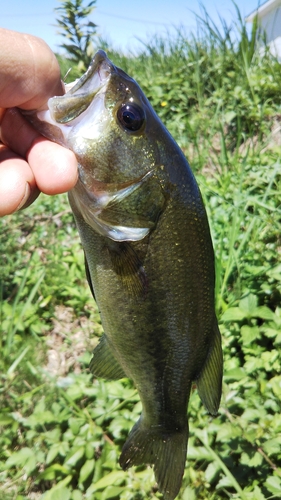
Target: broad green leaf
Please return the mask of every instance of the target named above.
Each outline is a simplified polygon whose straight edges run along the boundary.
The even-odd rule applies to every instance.
[[[92,459],[94,456],[95,450],[93,445],[91,444],[93,443],[86,443],[85,448],[85,455],[87,459]]]
[[[14,420],[9,414],[2,413],[1,415],[0,413],[0,426],[4,426],[13,424]]]
[[[76,489],[72,491],[72,493],[71,500],[83,500],[83,495],[81,491]]]
[[[211,484],[218,475],[220,471],[220,466],[216,462],[213,462],[209,463],[205,471],[205,475],[206,479]]]
[[[268,477],[264,484],[267,489],[272,493],[281,497],[281,478],[277,476],[272,476]]]
[[[114,471],[110,473],[101,478],[101,479],[94,484],[90,486],[87,491],[87,494],[106,488],[107,486],[111,486],[113,484],[117,481],[123,480],[127,477],[125,472],[123,471]]]
[[[115,498],[113,499],[120,498],[120,494],[124,491],[125,488],[124,487],[112,486],[108,486],[103,492],[101,496],[101,500],[105,500]]]
[[[44,438],[49,445],[56,444],[59,442],[60,442],[61,431],[59,427],[56,427],[48,431],[44,432]]]
[[[257,326],[251,327],[247,325],[243,325],[241,328],[241,334],[243,342],[246,345],[250,344],[259,338],[260,338],[260,330]]]
[[[59,442],[59,443],[54,444],[49,450],[47,455],[46,462],[48,464],[52,462],[57,456],[59,454],[61,449],[62,443]]]
[[[276,343],[280,343],[281,341],[281,333],[279,328],[273,323],[274,324],[271,323],[270,322],[268,327],[266,323],[264,327],[263,326],[264,333],[267,337],[272,338],[274,338],[274,340]],[[279,338],[280,336],[280,340]]]
[[[255,310],[256,310],[258,301],[257,298],[257,296],[250,293],[247,296],[240,300],[239,304],[239,308],[243,311],[244,311],[247,316],[248,317],[252,317]]]
[[[261,356],[262,362],[263,360],[264,369],[269,372],[273,370],[275,370],[280,373],[281,369],[281,362],[279,352],[277,349],[272,349],[271,351],[262,353]]]
[[[254,311],[254,314],[252,314],[256,317],[267,320],[274,320],[275,316],[274,312],[266,306],[259,306],[261,307],[257,307]]]
[[[276,436],[274,438],[263,443],[262,447],[266,454],[270,455],[269,456],[276,453],[281,453],[281,436]]]
[[[76,435],[78,434],[81,427],[85,421],[80,420],[82,419],[70,418],[69,421],[69,426],[73,434]]]
[[[263,458],[261,454],[257,452],[256,451],[253,455],[252,451],[251,449],[249,453],[243,452],[240,459],[242,464],[244,464],[247,466],[253,467],[257,467],[261,465],[263,461]]]
[[[217,433],[217,440],[223,442],[228,442],[232,439],[236,438],[242,435],[242,429],[237,425],[233,425],[227,422],[222,425],[220,425],[220,427]]]
[[[266,274],[270,277],[275,279],[281,281],[281,265],[278,265],[272,269],[268,270]]]
[[[42,499],[40,500],[70,500],[71,496],[71,490],[67,487],[70,482],[73,476],[69,475],[50,489],[50,490],[43,494]]]
[[[28,477],[36,468],[37,462],[38,460],[35,454],[35,452],[26,462],[24,466],[23,466],[25,471]]]
[[[261,490],[262,489],[257,486],[255,486],[254,490],[251,497],[251,500],[266,500],[266,499]]]
[[[227,488],[232,488],[233,486],[231,479],[232,478],[226,477],[228,476],[223,476],[218,482],[216,486],[216,489]]]
[[[212,456],[205,447],[199,446],[193,446],[191,443],[188,450],[188,455],[191,459],[195,460],[199,460],[201,459],[205,460],[210,461],[212,460]]]
[[[93,471],[94,469],[95,464],[95,460],[93,459],[89,459],[88,461],[87,459],[81,468],[79,478],[79,482],[83,483],[89,476]]]
[[[57,469],[55,466],[52,466],[45,468],[45,470],[40,473],[39,476],[40,479],[50,480],[51,481],[55,479],[56,477]]]
[[[223,322],[234,321],[239,321],[243,320],[246,316],[246,312],[238,307],[230,307],[224,312],[221,319]]]
[[[75,466],[80,459],[84,456],[85,450],[84,446],[81,446],[81,447],[71,450],[71,451],[66,458],[65,463],[65,465],[70,466]]]
[[[7,468],[13,466],[24,466],[28,460],[34,456],[34,451],[28,447],[24,447],[17,452],[15,452],[8,458],[6,462],[6,466]]]
[[[281,400],[281,376],[275,376],[270,380],[270,384],[272,388],[273,393],[277,396],[277,398]]]
[[[44,494],[43,493],[42,500],[70,500],[71,496],[71,490],[68,488],[63,486],[59,488],[55,487],[50,490]]]
[[[246,408],[241,417],[243,420],[247,420],[251,422],[257,421],[266,413],[264,409]]]
[[[54,478],[58,476],[59,477],[64,476],[69,474],[70,470],[67,466],[66,468],[65,466],[58,463],[54,463],[54,464],[49,467],[47,467],[41,474],[40,472],[40,477],[48,479]]]
[[[229,124],[236,116],[236,112],[234,111],[229,111],[225,113],[224,116],[225,123]]]
[[[246,372],[241,368],[233,368],[235,369],[228,370],[224,375],[225,380],[241,380],[247,376]]]
[[[195,491],[192,487],[188,486],[184,491],[182,495],[182,500],[197,500],[197,496]]]
[[[57,420],[55,416],[52,412],[48,410],[41,411],[43,412],[36,411],[26,419],[30,427],[33,428],[39,426],[43,426],[44,424],[48,424],[53,422]]]
[[[259,452],[255,452],[255,454],[250,459],[248,463],[249,466],[252,467],[258,467],[262,465],[263,460],[263,456]]]

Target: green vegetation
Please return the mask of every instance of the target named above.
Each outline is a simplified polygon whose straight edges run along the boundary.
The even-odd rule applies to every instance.
[[[196,391],[192,393],[189,408],[190,436],[186,470],[179,500],[220,499],[263,500],[281,499],[281,275],[280,252],[281,245],[280,132],[280,96],[281,66],[267,53],[261,58],[254,50],[255,29],[249,36],[237,11],[236,32],[224,25],[218,30],[205,12],[198,25],[198,35],[187,38],[182,31],[165,39],[156,38],[137,55],[126,57],[107,47],[111,58],[138,80],[157,111],[187,155],[196,173],[207,206],[216,255],[217,275],[216,298],[225,358],[224,391],[219,414],[215,419],[206,414]],[[42,196],[29,209],[1,220],[1,293],[0,478],[0,498],[7,500],[140,500],[160,498],[151,468],[141,467],[123,472],[118,465],[120,450],[141,409],[137,394],[130,380],[111,382],[93,379],[88,369],[92,349],[102,332],[98,311],[86,284],[82,252],[66,196],[52,198]]]
[[[96,0],[92,0],[85,6],[83,6],[83,0],[66,0],[61,3],[61,6],[55,9],[59,14],[59,16],[57,20],[59,31],[66,40],[61,46],[71,56],[72,60],[77,66],[78,71],[82,72],[86,70],[91,61],[94,54],[94,49],[92,40],[96,33],[96,27],[98,26],[87,18],[91,14],[95,7]],[[82,19],[87,22],[82,23]]]

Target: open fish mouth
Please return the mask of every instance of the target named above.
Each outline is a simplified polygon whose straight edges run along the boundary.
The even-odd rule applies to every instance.
[[[91,96],[95,95],[99,90],[107,81],[113,71],[116,71],[115,67],[112,63],[107,57],[106,53],[102,50],[98,50],[91,62],[86,72],[79,79],[72,83],[66,85],[67,92],[67,96],[75,95],[80,95],[91,94]]]
[[[82,77],[74,82],[66,85],[66,94],[59,96],[54,96],[49,99],[45,109],[29,111],[23,113],[36,128],[46,137],[60,144],[73,150],[79,156],[81,141],[95,139],[103,133],[109,118],[104,102],[107,87],[113,74],[117,74],[117,69],[109,59],[103,50],[99,50],[95,55],[88,69]]]
[[[86,110],[94,98],[106,85],[111,75],[115,68],[111,62],[107,57],[105,51],[99,50],[95,55],[89,67],[86,72],[63,97],[54,97],[50,99],[48,103],[52,119],[58,123],[64,124],[69,122],[76,118]]]
[[[102,50],[99,50],[95,55],[90,65],[81,78],[73,83],[66,85],[67,94],[60,96],[56,96],[49,99],[48,104],[50,115],[50,117],[48,121],[57,124],[65,125],[79,117],[90,105],[93,100],[106,86],[112,73],[116,71],[115,67],[107,57],[106,53]],[[43,121],[46,120],[46,113],[43,111],[37,113],[38,118]]]

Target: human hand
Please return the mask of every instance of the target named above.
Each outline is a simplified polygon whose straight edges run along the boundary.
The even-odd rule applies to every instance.
[[[64,86],[60,78],[59,66],[54,54],[44,41],[33,36],[4,29],[0,29],[0,45],[1,49],[0,58],[0,216],[10,214],[31,204],[37,197],[41,191],[50,195],[58,194],[70,190],[75,184],[77,180],[77,162],[73,153],[69,150],[42,137],[25,119],[17,108],[27,110],[43,108],[49,98],[55,95],[64,95]]]

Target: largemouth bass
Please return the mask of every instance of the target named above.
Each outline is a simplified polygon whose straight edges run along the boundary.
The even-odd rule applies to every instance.
[[[47,111],[29,113],[29,119],[42,134],[72,150],[79,161],[79,179],[69,198],[85,252],[86,270],[88,281],[100,311],[104,334],[94,352],[90,367],[94,375],[108,379],[131,378],[137,388],[142,404],[142,414],[130,433],[121,453],[120,464],[124,470],[133,465],[152,463],[158,485],[166,500],[173,500],[179,492],[186,460],[188,433],[187,409],[192,383],[196,383],[201,400],[209,413],[216,415],[220,403],[222,376],[222,359],[221,340],[214,308],[214,257],[207,217],[198,186],[183,153],[159,119],[137,83],[109,60],[104,52],[99,50],[86,73],[62,96],[50,98]]]

